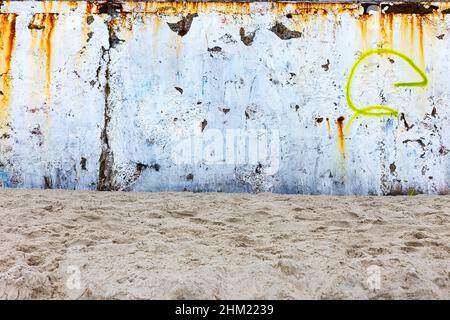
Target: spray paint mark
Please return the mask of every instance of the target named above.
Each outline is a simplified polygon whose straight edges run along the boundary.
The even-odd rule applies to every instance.
[[[421,77],[422,81],[410,82],[402,82],[393,84],[394,87],[426,87],[428,84],[428,79],[424,71],[423,71],[415,64],[413,60],[404,54],[389,48],[382,49],[373,49],[364,52],[354,64],[349,75],[346,86],[346,100],[349,107],[354,113],[352,117],[349,120],[345,128],[344,132],[347,132],[355,119],[360,116],[377,117],[397,117],[399,113],[396,109],[382,105],[375,105],[362,108],[358,108],[353,101],[351,95],[351,87],[354,76],[358,67],[364,60],[373,55],[380,55],[387,54],[394,55],[402,59]]]

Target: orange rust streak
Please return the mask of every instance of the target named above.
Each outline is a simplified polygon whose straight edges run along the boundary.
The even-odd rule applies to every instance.
[[[345,146],[344,127],[344,122],[345,118],[342,116],[337,119],[338,137],[338,145],[340,154],[343,159],[345,158]]]
[[[221,12],[231,14],[250,14],[250,3],[215,2],[211,3],[211,2],[155,2],[145,2],[143,6],[143,11],[147,13],[155,13],[163,15],[184,14],[190,14],[202,12],[212,12],[210,11]],[[135,5],[139,7],[139,3],[136,2]]]
[[[125,4],[129,7],[146,12],[151,12],[161,14],[195,13],[202,12],[221,12],[231,14],[250,14],[250,2],[227,2],[223,1],[211,2],[169,2],[147,1],[129,1]],[[282,15],[289,13],[302,15],[306,16],[312,14],[326,14],[327,12],[340,13],[346,12],[355,13],[359,12],[360,8],[358,4],[350,4],[312,3],[287,3],[277,2],[272,4],[272,8],[277,14]]]
[[[394,19],[393,15],[389,15],[388,17],[388,21],[389,39],[389,45],[392,49],[393,45],[393,41],[394,29],[393,27],[394,25],[394,22],[393,24]]]
[[[86,2],[86,13],[88,14],[92,14],[97,12],[96,8],[94,11],[94,4],[91,2]]]
[[[383,12],[380,16],[379,25],[379,42],[384,45],[385,45],[390,48],[392,48],[393,44],[393,15],[391,14],[383,14]]]
[[[368,15],[361,15],[358,20],[361,38],[361,40],[363,44],[364,50],[367,50],[367,45],[368,33],[367,29]]]
[[[54,30],[56,19],[56,15],[52,14],[46,14],[45,25],[46,27],[44,33],[45,42],[46,62],[46,85],[45,90],[47,101],[46,115],[48,116],[50,110],[51,98],[51,77],[52,55],[52,38]],[[47,126],[48,128],[48,123]]]
[[[74,9],[78,8],[78,2],[76,1],[68,1],[67,3],[69,7]],[[88,3],[90,2],[85,2]]]
[[[425,66],[424,51],[424,44],[423,25],[423,21],[422,17],[418,17],[417,23],[418,23],[419,40],[419,44],[420,60],[422,68],[426,67]]]
[[[47,12],[52,11],[53,7],[53,1],[45,1],[44,0],[43,5],[44,12]]]
[[[414,46],[414,23],[415,17],[413,16],[411,16],[411,20],[409,21],[410,25],[410,43],[412,49]]]
[[[290,13],[294,15],[301,15],[306,17],[312,15],[325,15],[328,13],[342,13],[346,12],[353,13],[357,13],[359,10],[359,6],[354,4],[347,4],[343,3],[339,4],[333,3],[300,3],[278,2],[272,2],[272,8],[276,11],[277,15],[283,15],[287,13]]]
[[[15,36],[16,14],[0,14],[0,25],[1,23],[0,32],[0,55],[1,59],[0,64],[1,70],[1,85],[0,112],[0,123],[1,135],[5,134],[6,128],[8,125],[9,121],[11,94],[11,76],[10,72],[11,68],[13,50],[15,41]]]
[[[40,39],[39,50],[40,54],[45,54],[45,84],[44,88],[46,109],[45,108],[46,121],[45,126],[48,127],[48,116],[51,106],[51,74],[52,60],[53,48],[52,39],[57,18],[57,14],[53,13],[38,13],[33,16],[31,23],[30,21],[30,26],[32,30],[32,39],[37,31],[40,33]]]

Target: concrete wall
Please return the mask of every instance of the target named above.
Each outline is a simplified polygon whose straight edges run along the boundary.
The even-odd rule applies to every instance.
[[[450,34],[450,3],[398,4],[250,3],[192,3],[116,1],[90,3],[83,1],[3,1],[0,11],[0,86],[0,184],[7,187],[153,191],[264,191],[315,194],[349,194],[446,193],[450,186],[450,109]]]

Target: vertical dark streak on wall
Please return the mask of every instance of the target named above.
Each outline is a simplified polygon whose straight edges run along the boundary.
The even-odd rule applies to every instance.
[[[110,67],[111,61],[111,54],[110,50],[116,46],[119,41],[117,37],[115,27],[116,29],[117,7],[109,0],[104,4],[105,11],[101,13],[108,14],[108,18],[104,21],[108,30],[109,42],[108,48],[102,47],[102,60],[105,64],[105,76],[104,99],[104,119],[103,128],[101,134],[101,140],[102,146],[99,161],[99,172],[97,188],[98,191],[109,191],[116,190],[114,183],[113,169],[114,161],[114,156],[110,146],[109,131],[109,127],[111,119],[113,105],[110,99],[111,88],[110,87],[111,71]]]

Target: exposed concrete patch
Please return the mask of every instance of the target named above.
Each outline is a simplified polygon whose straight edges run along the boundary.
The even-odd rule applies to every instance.
[[[244,45],[249,46],[253,43],[256,33],[256,31],[250,32],[251,33],[246,33],[244,28],[242,26],[240,29],[240,38]]]
[[[185,17],[179,21],[175,23],[171,23],[167,22],[167,23],[169,27],[172,31],[177,33],[180,36],[185,36],[189,31],[194,18],[198,16],[198,15],[199,14],[195,13],[193,14],[189,14]]]
[[[295,38],[299,38],[302,37],[302,33],[298,31],[294,31],[289,29],[280,22],[275,22],[275,25],[270,28],[269,30],[276,34],[279,38],[283,40],[287,40]]]

